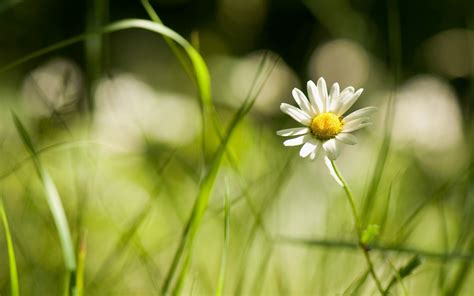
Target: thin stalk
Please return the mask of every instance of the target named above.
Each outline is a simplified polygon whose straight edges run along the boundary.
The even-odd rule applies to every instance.
[[[223,290],[225,281],[227,264],[228,251],[229,247],[229,242],[230,220],[230,206],[228,201],[229,191],[228,186],[226,186],[226,193],[224,197],[224,243],[219,274],[218,282],[215,294],[216,296],[220,296],[223,294]]]
[[[458,261],[465,262],[472,265],[474,261],[474,256],[470,253],[461,253],[457,252],[447,253],[434,252],[421,249],[402,247],[395,245],[379,245],[375,244],[370,246],[371,250],[383,253],[391,253],[404,254],[417,255],[434,260]],[[289,244],[310,247],[316,247],[334,249],[342,249],[351,250],[358,249],[359,245],[351,241],[344,241],[321,239],[311,239],[280,236],[275,239],[276,242],[282,244]]]
[[[15,254],[13,246],[12,238],[5,209],[3,204],[3,200],[4,199],[0,198],[0,218],[2,221],[5,233],[5,236],[7,244],[9,263],[10,278],[11,294],[13,296],[19,296],[20,292],[17,269],[16,260]]]
[[[87,249],[87,232],[84,232],[81,236],[78,250],[76,282],[76,287],[75,296],[81,296],[85,295],[84,290],[85,269],[85,265]]]
[[[332,159],[330,162],[333,169],[337,176],[340,180],[343,188],[345,192],[351,208],[355,226],[359,242],[359,246],[363,253],[365,258],[371,275],[381,295],[386,295],[380,281],[377,275],[376,275],[373,263],[370,257],[369,250],[366,245],[361,242],[361,238],[362,228],[359,216],[358,216],[353,196],[351,191],[347,183],[342,176],[335,163]]]

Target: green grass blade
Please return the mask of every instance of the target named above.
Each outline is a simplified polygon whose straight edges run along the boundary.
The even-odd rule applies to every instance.
[[[350,284],[348,288],[346,288],[342,294],[343,295],[359,295],[359,291],[365,283],[370,274],[370,270],[367,270],[360,276]]]
[[[230,225],[230,206],[228,201],[229,191],[228,186],[226,186],[226,193],[224,199],[224,243],[223,251],[222,255],[220,268],[217,287],[215,295],[217,296],[221,296],[223,291],[225,280],[227,264],[227,257],[229,245]]]
[[[453,261],[453,260],[469,262],[474,262],[474,255],[468,252],[464,253],[455,252],[445,253],[436,252],[406,247],[399,245],[390,245],[374,244],[370,246],[371,252],[391,253],[406,254],[417,255],[435,260],[444,260]],[[276,238],[276,243],[298,245],[305,247],[317,247],[322,248],[356,250],[359,246],[358,243],[350,241],[323,239],[321,240],[315,239],[293,238],[291,237],[281,236]]]
[[[33,59],[65,47],[94,37],[98,34],[106,34],[131,29],[142,29],[158,33],[171,39],[183,48],[185,52],[188,56],[194,69],[194,71],[201,101],[206,110],[213,110],[213,105],[211,95],[210,76],[207,66],[201,56],[192,46],[189,42],[180,35],[171,29],[163,25],[146,20],[138,19],[127,19],[112,23],[93,32],[83,34],[64,40],[34,52],[19,59],[0,68],[0,73],[4,72]]]
[[[76,287],[75,296],[81,296],[85,295],[84,291],[85,275],[85,265],[87,250],[87,232],[83,233],[80,240],[79,245],[77,264],[76,283]]]
[[[180,287],[187,273],[189,265],[189,257],[191,252],[193,243],[198,229],[206,210],[217,175],[224,155],[227,149],[227,145],[238,126],[249,112],[253,105],[266,80],[265,79],[253,95],[249,95],[233,117],[225,133],[217,150],[213,155],[209,169],[201,182],[198,195],[195,201],[191,215],[186,225],[177,250],[174,257],[170,268],[165,279],[162,289],[162,294],[168,294],[171,283],[181,261],[184,262],[178,275],[176,287]],[[260,77],[260,71],[263,67],[257,71],[256,78]],[[273,69],[272,67],[265,77],[267,78]]]
[[[266,276],[271,258],[273,254],[273,244],[269,245],[271,246],[268,246],[264,253],[266,253],[265,254],[257,269],[257,271],[256,275],[257,275],[254,280],[252,292],[255,295],[260,295],[264,286]]]
[[[412,274],[415,269],[419,267],[422,263],[422,262],[419,255],[414,255],[407,263],[398,270],[391,280],[387,286],[385,290],[385,294],[388,294],[390,290],[393,286],[395,283],[400,282],[405,278]]]
[[[71,272],[75,272],[76,266],[74,247],[70,232],[68,223],[60,197],[55,185],[48,173],[43,167],[37,154],[36,150],[28,133],[18,117],[12,112],[14,123],[21,138],[26,147],[32,156],[36,170],[43,186],[46,199],[57,229],[67,270]]]
[[[197,229],[201,221],[207,207],[212,189],[223,157],[228,143],[236,127],[249,111],[248,106],[249,98],[245,101],[234,115],[227,129],[227,131],[221,140],[221,143],[217,150],[214,154],[209,169],[200,184],[199,191],[189,219],[182,234],[180,242],[174,256],[170,267],[165,278],[161,292],[163,295],[168,294],[169,289],[179,265],[182,260],[184,263],[179,274],[176,287],[180,287],[183,280],[187,272],[187,266],[189,253],[192,248],[192,246]]]
[[[9,226],[7,217],[2,198],[0,198],[0,214],[1,218],[4,228],[5,232],[5,236],[7,244],[8,253],[9,261],[10,279],[11,287],[11,296],[20,296],[20,290],[19,285],[17,268],[15,255],[13,245],[12,239]]]
[[[66,262],[66,267],[71,271],[75,270],[76,266],[75,254],[72,240],[67,219],[65,213],[59,194],[55,185],[53,181],[48,172],[40,167],[37,169],[41,172],[40,174],[40,178],[43,184],[48,203],[57,227]]]
[[[93,111],[95,103],[93,100],[94,98],[94,89],[96,84],[103,72],[105,64],[104,60],[105,46],[106,41],[103,36],[96,36],[85,41],[84,47],[85,65],[86,76],[87,82],[87,107],[89,111]],[[108,22],[109,0],[87,0],[86,31],[92,31],[96,30]]]

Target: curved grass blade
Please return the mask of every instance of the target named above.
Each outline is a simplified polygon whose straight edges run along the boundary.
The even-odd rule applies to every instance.
[[[95,32],[85,33],[59,42],[34,52],[0,68],[0,73],[4,72],[28,61],[62,48],[85,40],[89,38],[94,37],[99,34],[108,34],[114,32],[130,29],[142,29],[154,32],[165,36],[171,39],[183,48],[189,58],[194,69],[197,84],[202,105],[208,110],[213,110],[213,105],[211,96],[210,77],[207,66],[201,56],[192,46],[189,42],[180,35],[171,29],[163,25],[146,20],[138,19],[124,19],[126,20],[117,21],[99,29]]]
[[[34,165],[41,182],[43,184],[44,192],[58,232],[65,262],[65,265],[68,271],[73,275],[76,269],[76,263],[73,243],[70,232],[68,223],[60,197],[55,185],[52,179],[41,163],[36,150],[27,131],[16,114],[12,113],[14,123],[19,134],[25,146],[32,156]]]
[[[12,239],[6,214],[2,198],[0,198],[0,217],[4,226],[6,242],[7,242],[8,255],[9,259],[10,278],[11,288],[11,296],[20,296],[20,293],[17,268],[15,255],[13,245]]]

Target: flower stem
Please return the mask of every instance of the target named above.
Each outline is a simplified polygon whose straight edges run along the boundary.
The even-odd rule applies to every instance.
[[[377,288],[381,295],[385,295],[385,292],[379,279],[375,271],[373,263],[370,257],[369,250],[365,244],[361,242],[362,228],[361,222],[357,212],[353,196],[351,191],[347,183],[342,176],[335,163],[332,159],[330,162],[333,169],[337,176],[340,180],[343,188],[346,194],[348,200],[351,207],[353,218],[356,230],[359,243],[359,246],[363,253],[365,258],[371,275],[376,284]]]

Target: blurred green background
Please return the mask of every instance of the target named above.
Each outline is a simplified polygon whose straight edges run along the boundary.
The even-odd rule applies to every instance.
[[[284,148],[274,131],[295,126],[291,119],[279,111],[280,102],[293,103],[290,92],[295,86],[305,90],[306,80],[324,77],[327,82],[366,89],[354,108],[373,105],[379,108],[371,128],[357,133],[361,144],[347,147],[337,163],[353,190],[364,224],[380,224],[381,232],[371,246],[375,268],[385,287],[394,279],[391,295],[470,295],[474,289],[474,275],[471,270],[474,257],[473,101],[474,97],[474,2],[470,0],[399,1],[291,0],[155,0],[150,2],[164,24],[194,44],[209,68],[213,98],[222,131],[260,78],[267,78],[253,106],[232,137],[212,191],[208,209],[197,232],[181,294],[212,295],[217,290],[223,251],[226,255],[223,295],[374,295],[378,294],[358,247],[349,208],[341,188],[332,180],[321,158],[313,162],[299,158],[297,148]],[[100,36],[48,53],[0,73],[0,189],[13,238],[20,288],[23,295],[61,295],[68,283],[60,241],[33,162],[12,121],[11,110],[20,117],[60,194],[76,248],[85,254],[85,295],[159,295],[204,176],[220,142],[217,136],[203,126],[197,88],[160,34],[133,29]],[[126,18],[150,19],[140,1],[118,1],[0,0],[0,68],[46,46]],[[0,238],[0,294],[10,294],[10,282],[7,245],[2,230]],[[418,253],[422,264],[401,280],[396,274]],[[224,197],[230,201],[228,244],[224,243]],[[258,71],[262,58],[273,71]]]

